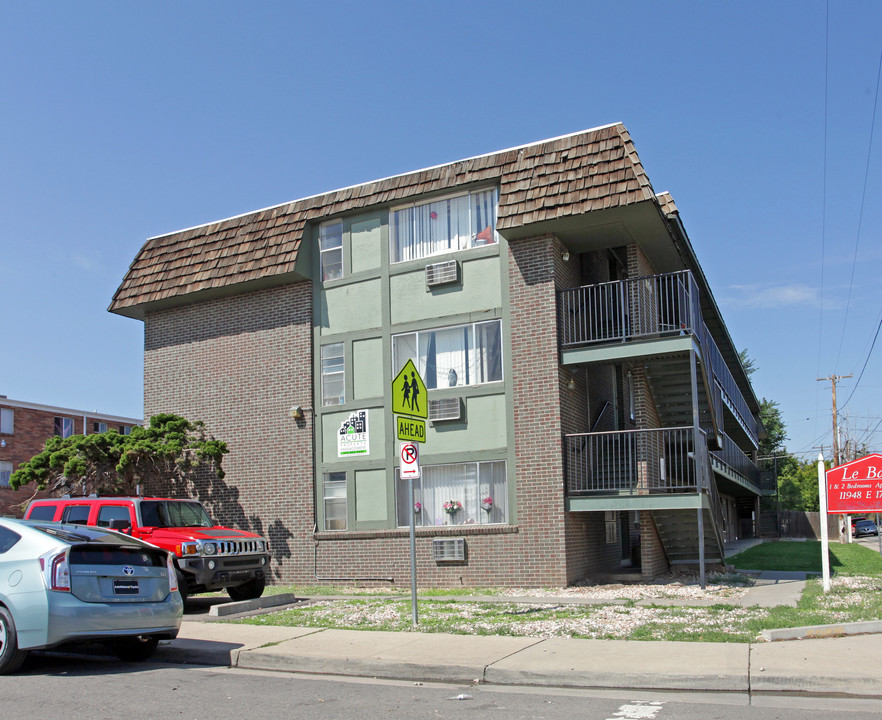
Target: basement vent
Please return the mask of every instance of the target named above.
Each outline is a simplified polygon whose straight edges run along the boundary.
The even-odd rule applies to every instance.
[[[428,419],[433,422],[451,420],[458,420],[462,418],[462,405],[459,396],[452,398],[448,398],[429,400],[428,407]]]
[[[438,562],[447,561],[463,561],[465,558],[465,538],[435,538],[433,541],[433,552],[434,560]]]
[[[427,265],[425,269],[426,273],[426,283],[427,287],[432,287],[444,284],[456,282],[459,278],[458,265],[456,260],[451,260],[445,262]]]

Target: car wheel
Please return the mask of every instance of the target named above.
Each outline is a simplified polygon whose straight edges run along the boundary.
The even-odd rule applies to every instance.
[[[14,622],[11,613],[6,607],[0,606],[0,674],[15,672],[20,668],[28,652],[18,649],[17,644],[17,635]]]
[[[231,600],[238,601],[259,598],[262,594],[265,588],[265,578],[261,577],[252,580],[241,585],[226,588]]]
[[[153,655],[158,645],[158,639],[149,637],[137,637],[113,643],[112,648],[115,655],[123,661],[132,662],[144,661]]]

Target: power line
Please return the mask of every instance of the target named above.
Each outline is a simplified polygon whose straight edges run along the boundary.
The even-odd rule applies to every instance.
[[[879,335],[880,329],[882,329],[882,318],[880,318],[880,322],[877,326],[873,340],[866,358],[857,380],[850,394],[842,407],[844,409],[853,396],[859,385],[872,353]]]
[[[871,156],[875,126],[876,112],[878,103],[880,80],[882,76],[882,53],[880,53],[879,65],[877,71],[877,79],[870,130],[867,156],[861,201],[852,267],[844,319],[843,319],[840,343],[834,368],[838,366],[841,353],[844,342],[852,292],[853,288],[855,271],[858,254],[858,249],[862,226]]]

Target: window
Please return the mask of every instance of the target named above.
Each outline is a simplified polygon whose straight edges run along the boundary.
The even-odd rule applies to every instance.
[[[0,433],[5,434],[14,434],[14,410],[10,409],[4,408],[0,410]]]
[[[3,554],[13,547],[21,538],[21,536],[11,530],[4,527],[0,527],[0,554]]]
[[[393,209],[390,222],[391,246],[391,262],[399,262],[496,243],[497,189],[449,197]]]
[[[13,471],[13,464],[10,462],[0,461],[0,487],[10,487],[10,477]]]
[[[132,431],[133,427],[134,426],[126,425],[120,425],[119,428],[119,433],[125,435],[130,435]]]
[[[343,343],[334,343],[322,346],[321,351],[322,399],[323,406],[339,405],[344,403],[344,360]]]
[[[342,222],[335,222],[322,224],[319,229],[319,237],[322,277],[323,281],[335,280],[343,276],[342,231]]]
[[[107,423],[103,422],[93,422],[93,433],[103,433],[107,431],[108,427]]]
[[[415,522],[417,526],[462,525],[504,523],[508,520],[507,499],[506,463],[502,461],[426,466],[422,468],[422,477],[414,480],[414,496]],[[399,526],[410,525],[409,495],[409,480],[397,477],[397,522]],[[446,503],[450,510],[445,510]],[[457,509],[456,502],[461,506]]]
[[[96,523],[99,527],[110,527],[110,520],[123,520],[127,522],[131,525],[131,514],[128,506],[108,505],[100,507]]]
[[[28,516],[28,519],[33,520],[45,520],[50,521],[54,520],[56,509],[56,505],[39,505],[32,508]]]
[[[347,505],[346,472],[333,472],[325,475],[323,485],[323,502],[324,506],[325,530],[347,530]]]
[[[86,505],[72,505],[65,508],[60,521],[64,523],[81,524],[86,525],[87,523],[90,512],[90,506]]]
[[[54,421],[54,435],[64,438],[68,438],[74,434],[74,422],[71,418],[56,417]]]
[[[416,332],[393,336],[393,376],[402,368],[408,359],[413,359],[428,389],[484,384],[502,380],[501,322],[494,321]]]

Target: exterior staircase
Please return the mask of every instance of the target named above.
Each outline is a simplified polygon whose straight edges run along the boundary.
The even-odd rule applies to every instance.
[[[652,517],[670,565],[697,565],[700,561],[697,512],[693,509],[652,510]],[[704,508],[703,513],[705,563],[722,564],[724,560],[723,547],[715,527],[714,513]]]

